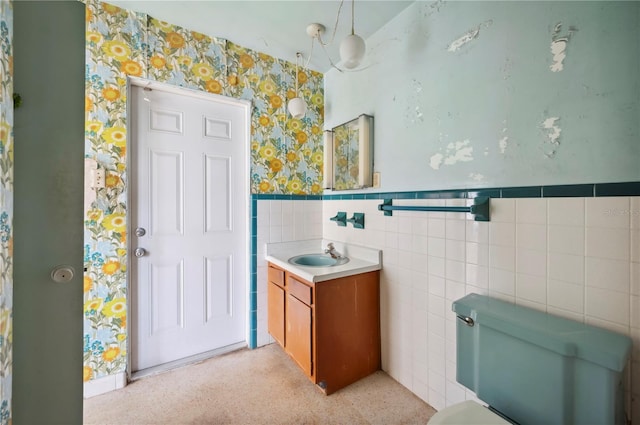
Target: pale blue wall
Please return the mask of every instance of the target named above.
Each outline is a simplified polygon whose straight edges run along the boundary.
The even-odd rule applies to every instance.
[[[333,69],[325,75],[326,116],[324,128],[330,128],[364,113],[375,116],[375,170],[381,172],[382,190],[424,190],[457,188],[640,181],[640,2],[422,2],[418,1],[367,40],[368,68],[359,72],[341,73]],[[569,36],[563,70],[555,73],[549,68],[554,62],[551,46],[556,26],[560,23],[561,27],[555,38]],[[452,164],[455,153],[472,146],[471,161],[458,161]],[[477,37],[455,50],[451,43],[478,29]],[[553,137],[554,128],[544,129],[544,121],[550,118],[559,118],[548,125],[560,129],[559,138]],[[506,148],[499,144],[506,136]],[[443,162],[435,170],[439,156]]]

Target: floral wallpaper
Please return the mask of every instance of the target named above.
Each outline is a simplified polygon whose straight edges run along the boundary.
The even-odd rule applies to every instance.
[[[13,56],[13,14],[12,5],[9,0],[0,0],[0,162],[0,424],[11,423],[12,364],[12,318],[13,296],[13,235],[12,231],[13,203]]]
[[[360,187],[359,176],[359,160],[358,149],[360,133],[357,119],[336,127],[333,131],[334,151],[334,184],[336,190],[356,189]]]
[[[299,68],[300,95],[304,97],[309,107],[304,119],[292,119],[285,108],[287,100],[295,96],[295,65],[234,44],[229,41],[192,31],[137,13],[93,0],[88,0],[86,10],[86,96],[85,157],[96,159],[106,170],[106,188],[98,190],[96,200],[85,216],[84,337],[84,381],[126,371],[127,345],[127,283],[126,274],[127,254],[126,213],[127,209],[126,84],[129,75],[251,101],[251,193],[321,194],[323,152],[322,131],[324,112],[323,76],[319,73]]]

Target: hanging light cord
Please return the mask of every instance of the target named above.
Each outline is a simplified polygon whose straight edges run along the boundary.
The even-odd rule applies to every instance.
[[[351,17],[352,29],[351,35],[353,35],[355,34],[354,29],[354,10],[355,0],[352,0],[352,13]]]
[[[318,37],[319,43],[323,46],[328,46],[332,44],[335,38],[336,31],[338,26],[340,16],[342,7],[343,7],[344,0],[341,0],[338,10],[336,20],[336,24],[335,22],[334,28],[331,39],[328,43],[324,43],[321,38],[320,33],[317,34],[317,39]]]
[[[296,74],[295,79],[296,83],[295,87],[296,97],[298,97],[298,66],[299,58],[300,58],[302,54],[300,52],[296,52]]]

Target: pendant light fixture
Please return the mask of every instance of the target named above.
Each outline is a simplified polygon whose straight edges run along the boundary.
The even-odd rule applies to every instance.
[[[322,34],[324,34],[326,27],[319,23],[313,23],[308,25],[306,31],[308,35],[312,38],[311,49],[313,53],[313,46],[316,39],[324,51],[333,68],[341,72],[345,70],[351,70],[358,71],[355,68],[359,67],[366,53],[366,45],[364,39],[355,33],[354,25],[355,17],[355,0],[352,0],[351,27],[351,32],[341,43],[339,47],[340,57],[341,60],[339,64],[345,69],[342,69],[334,63],[327,51],[326,47],[332,44],[335,36],[339,21],[341,11],[344,0],[341,0],[336,19],[336,24],[330,41],[325,43],[322,39]],[[310,54],[309,60],[312,58]]]
[[[354,30],[354,8],[355,0],[352,0],[351,29],[351,34],[346,37],[340,44],[340,55],[343,66],[348,69],[353,69],[360,65],[361,62],[365,55],[366,47],[364,39],[356,34]]]
[[[295,97],[289,100],[288,105],[288,109],[293,118],[301,118],[305,115],[307,108],[307,104],[303,98],[299,96],[298,77],[298,62],[302,55],[299,51],[296,53],[295,86]]]

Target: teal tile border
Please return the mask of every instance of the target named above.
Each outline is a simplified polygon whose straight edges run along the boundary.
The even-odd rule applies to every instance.
[[[565,185],[468,189],[463,189],[427,191],[385,192],[371,192],[351,194],[301,195],[267,194],[251,194],[251,251],[250,310],[250,327],[249,348],[257,348],[257,218],[258,200],[314,200],[393,199],[459,199],[474,198],[478,196],[486,196],[492,198],[524,198],[577,197],[632,196],[640,196],[640,182],[623,182],[621,183],[608,183]]]

